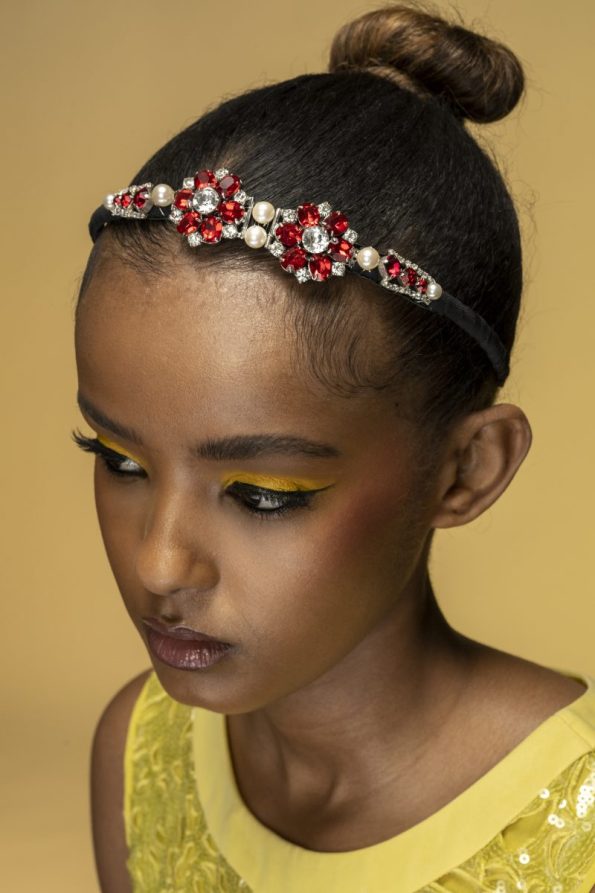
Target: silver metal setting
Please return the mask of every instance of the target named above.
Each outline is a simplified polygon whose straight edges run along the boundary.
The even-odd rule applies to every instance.
[[[270,244],[269,249],[270,253],[276,257],[280,257],[284,253],[286,249],[280,241],[275,241]]]
[[[150,194],[154,184],[150,183],[144,183],[144,184],[128,186],[109,196],[111,200],[109,204],[109,209],[113,215],[137,219],[144,219],[149,211],[153,206],[153,202],[150,197]],[[148,197],[143,208],[139,210],[134,204],[134,197],[139,191],[147,190]],[[123,208],[114,203],[117,196],[122,196],[125,194],[131,194],[132,201],[128,208]]]
[[[415,263],[409,261],[393,249],[388,249],[385,253],[381,255],[378,267],[380,278],[379,284],[391,291],[403,294],[408,296],[419,302],[427,305],[431,304],[433,300],[437,300],[441,295],[436,298],[431,297],[412,286],[406,285],[397,278],[390,278],[386,266],[389,258],[396,257],[399,262],[403,265],[405,271],[412,268],[417,274],[419,279],[426,279],[428,287],[431,284],[439,287],[435,279]]]

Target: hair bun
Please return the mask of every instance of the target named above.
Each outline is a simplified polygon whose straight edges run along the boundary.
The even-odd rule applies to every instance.
[[[370,11],[344,25],[336,34],[331,47],[329,71],[366,70],[385,77],[419,95],[439,97],[448,104],[456,117],[482,123],[495,121],[504,117],[516,106],[524,90],[524,71],[516,55],[503,44],[436,15],[405,4],[396,4]]]

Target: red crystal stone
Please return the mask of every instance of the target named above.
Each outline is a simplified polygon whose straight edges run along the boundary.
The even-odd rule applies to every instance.
[[[425,278],[420,278],[417,282],[416,287],[419,292],[423,294],[427,293],[428,280]]]
[[[241,205],[237,202],[233,201],[222,201],[218,207],[219,214],[224,222],[229,223],[233,223],[242,218],[244,212]]]
[[[286,223],[278,226],[275,231],[277,237],[285,247],[291,247],[297,244],[300,240],[302,232],[302,227],[295,223]]]
[[[113,204],[118,207],[121,207],[122,201],[122,196],[120,195],[115,195],[114,197]]]
[[[185,235],[188,235],[197,231],[200,223],[200,215],[194,211],[190,211],[182,216],[176,227],[179,232]]]
[[[331,275],[332,267],[332,262],[329,256],[324,254],[322,254],[315,257],[312,257],[309,262],[309,269],[313,279],[318,280],[326,280]]]
[[[202,169],[204,170],[197,171],[194,176],[194,182],[196,190],[207,186],[217,187],[218,182],[213,171],[208,169]]]
[[[336,235],[342,235],[349,227],[348,218],[342,213],[338,211],[335,211],[328,215],[324,222],[332,231]]]
[[[337,241],[331,242],[328,248],[328,250],[333,260],[344,263],[352,256],[353,250],[353,245],[346,240],[340,239]]]
[[[389,255],[385,263],[385,267],[389,277],[392,278],[396,278],[401,272],[401,262],[393,255]]]
[[[240,189],[241,183],[240,179],[234,174],[228,174],[219,180],[219,186],[223,196],[226,198],[230,198],[234,194]]]
[[[304,267],[307,261],[307,254],[299,245],[294,247],[290,248],[279,258],[280,262],[284,269],[292,271]]]
[[[174,206],[181,209],[187,209],[189,206],[193,196],[193,191],[189,189],[183,189],[176,192],[174,198]]]
[[[310,203],[304,203],[297,208],[297,213],[300,223],[305,226],[313,226],[318,224],[320,220],[320,213],[317,205]]]
[[[128,193],[124,193],[121,198],[121,206],[124,208],[128,208],[132,202],[132,196]]]
[[[407,268],[401,275],[401,280],[405,286],[411,287],[415,286],[418,277],[416,271],[412,268]]]
[[[144,207],[147,202],[148,198],[148,193],[146,190],[142,190],[137,192],[133,199],[135,207],[140,210]]]
[[[204,241],[209,242],[218,242],[221,238],[223,225],[221,219],[210,214],[209,216],[204,217],[200,225],[200,232]]]

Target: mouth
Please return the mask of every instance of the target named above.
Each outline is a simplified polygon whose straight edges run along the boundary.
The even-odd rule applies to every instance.
[[[154,656],[167,665],[178,669],[187,670],[205,669],[220,661],[233,648],[232,644],[219,640],[207,634],[181,624],[173,626],[164,623],[159,619],[154,617],[146,618],[142,617],[142,622],[145,627],[148,647]]]
[[[142,617],[142,621],[145,625],[159,633],[176,639],[180,639],[211,642],[220,644],[229,645],[229,643],[218,640],[212,636],[181,624],[173,625],[169,625],[165,623],[157,617]]]

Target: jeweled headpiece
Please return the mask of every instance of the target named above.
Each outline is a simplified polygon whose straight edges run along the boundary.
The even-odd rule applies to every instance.
[[[501,386],[509,373],[508,353],[498,335],[481,315],[445,291],[432,276],[391,248],[381,253],[374,247],[361,245],[346,215],[326,202],[319,203],[304,202],[295,209],[276,207],[267,200],[256,201],[244,191],[240,177],[224,168],[215,170],[203,169],[184,179],[182,187],[176,190],[166,183],[131,185],[109,195],[90,217],[89,232],[94,243],[102,229],[114,216],[144,220],[171,221],[192,247],[217,243],[224,239],[242,238],[247,246],[254,249],[264,248],[277,258],[285,271],[294,275],[299,282],[327,280],[331,276],[342,276],[351,271],[409,299],[418,304],[453,321],[477,342],[489,357]]]

